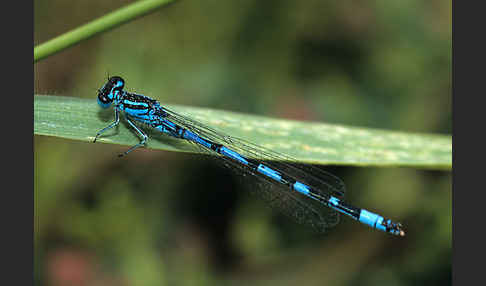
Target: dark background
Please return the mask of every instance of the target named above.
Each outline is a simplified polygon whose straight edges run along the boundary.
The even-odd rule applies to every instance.
[[[124,146],[93,144],[36,136],[34,141],[35,227],[35,280],[39,285],[140,285],[233,284],[237,285],[279,283],[283,285],[388,285],[451,284],[452,221],[451,172],[401,168],[328,167],[346,181],[349,201],[403,222],[408,236],[396,238],[367,228],[347,218],[324,235],[317,234],[269,209],[257,198],[245,195],[255,185],[242,183],[235,174],[202,156],[160,151],[140,150],[121,160],[115,156]],[[451,62],[451,1],[379,1],[371,3],[350,1],[180,1],[147,16],[81,43],[34,65],[34,85],[36,94],[55,94],[96,99],[96,91],[105,81],[107,74],[124,76],[129,90],[143,92],[163,102],[217,108],[270,116],[404,131],[448,134],[452,133]],[[34,2],[34,44],[41,43],[124,5],[132,1],[51,1]]]

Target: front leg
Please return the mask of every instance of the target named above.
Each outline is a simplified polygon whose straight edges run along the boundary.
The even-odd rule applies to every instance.
[[[108,126],[104,128],[97,133],[95,138],[94,139],[93,143],[95,143],[98,137],[107,130],[112,128],[118,125],[119,123],[119,113],[118,109],[115,108],[115,121]]]

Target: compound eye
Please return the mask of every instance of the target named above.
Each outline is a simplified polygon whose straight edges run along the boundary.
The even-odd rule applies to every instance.
[[[107,93],[105,93],[101,90],[100,89],[98,96],[98,104],[103,108],[107,108],[111,105],[113,100],[109,97]]]
[[[101,92],[100,92],[98,96],[99,101],[102,103],[106,104],[111,103],[112,100],[105,94]]]
[[[121,77],[117,76],[109,77],[108,82],[106,82],[98,91],[98,104],[103,108],[108,108],[112,103],[115,99],[115,94],[122,91],[124,87],[124,81]]]
[[[113,100],[113,97],[110,97],[112,88],[110,83],[108,82],[101,88],[98,91],[98,104],[103,108],[108,108],[111,104]]]

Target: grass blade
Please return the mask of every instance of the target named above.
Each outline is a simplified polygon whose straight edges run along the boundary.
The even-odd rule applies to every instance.
[[[183,114],[225,133],[291,156],[301,163],[367,166],[403,166],[432,169],[443,169],[450,170],[452,166],[452,141],[449,135],[416,134],[311,122],[306,122],[265,117],[211,109],[171,105],[163,105],[168,108]],[[58,137],[88,142],[92,142],[97,131],[105,127],[114,120],[113,109],[103,110],[97,106],[96,100],[58,96],[34,95],[34,134]],[[189,152],[198,152],[182,140],[173,139],[166,136],[150,132],[151,138],[147,144],[147,148],[163,150]],[[139,141],[127,125],[121,124],[117,130],[107,132],[98,142],[131,146]]]
[[[44,58],[61,51],[81,41],[89,38],[97,34],[108,30],[134,19],[154,11],[161,6],[174,1],[172,0],[146,0],[144,1],[138,1],[103,16],[86,24],[66,33],[39,45],[34,48],[34,63]]]

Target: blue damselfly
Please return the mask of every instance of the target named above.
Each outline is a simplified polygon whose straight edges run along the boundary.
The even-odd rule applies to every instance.
[[[274,187],[260,191],[267,196],[267,200],[294,218],[297,222],[313,226],[317,231],[324,231],[328,228],[337,224],[340,212],[370,227],[395,235],[404,236],[405,234],[401,224],[364,209],[352,206],[344,201],[345,184],[337,177],[318,168],[310,166],[300,167],[288,163],[295,161],[289,157],[227,135],[217,131],[194,120],[163,107],[155,100],[146,96],[125,91],[125,82],[120,76],[112,76],[98,91],[98,104],[103,108],[108,108],[113,105],[115,112],[115,121],[98,132],[93,142],[104,132],[118,125],[120,120],[120,113],[124,114],[125,119],[141,138],[141,141],[120,155],[123,156],[137,148],[144,146],[148,138],[144,131],[133,122],[142,123],[172,137],[192,142],[207,152],[214,154],[233,166],[273,184]]]

